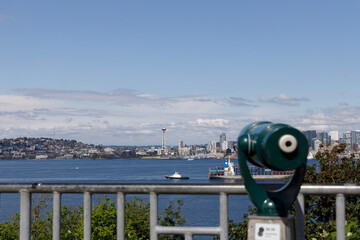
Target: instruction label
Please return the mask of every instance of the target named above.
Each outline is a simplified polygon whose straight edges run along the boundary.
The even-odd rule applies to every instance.
[[[255,240],[280,240],[280,224],[270,224],[260,223],[256,223],[255,226]]]

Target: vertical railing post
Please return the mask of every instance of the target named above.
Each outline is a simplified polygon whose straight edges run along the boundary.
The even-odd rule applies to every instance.
[[[61,193],[57,192],[54,192],[53,195],[53,240],[60,240],[61,232],[61,218],[60,220],[61,214]]]
[[[219,198],[220,196],[220,225],[221,231],[220,236],[220,240],[227,240],[228,238],[228,197],[226,193],[222,192],[221,191]]]
[[[121,192],[118,192],[117,195],[117,240],[124,240],[125,238],[125,194]]]
[[[84,240],[91,240],[91,216],[92,204],[91,193],[89,192],[85,192],[84,195]]]
[[[339,240],[345,240],[345,198],[344,194],[337,194],[336,197],[336,239]]]
[[[185,236],[185,240],[193,240],[193,234],[191,233],[186,233]]]
[[[305,225],[304,227],[305,222],[305,218],[304,216],[305,212],[305,208],[304,195],[301,193],[299,193],[297,197],[296,204],[296,239],[305,239]]]
[[[157,216],[158,214],[158,198],[157,193],[153,192],[150,192],[150,240],[157,240],[158,238],[156,227],[158,224],[158,220]]]
[[[25,190],[20,190],[20,236],[20,240],[30,240],[31,236],[31,194],[29,191]]]

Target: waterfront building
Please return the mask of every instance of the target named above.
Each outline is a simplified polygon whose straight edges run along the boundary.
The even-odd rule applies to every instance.
[[[182,156],[182,157],[191,155],[191,147],[181,147],[183,148],[179,149],[179,155]]]
[[[48,159],[48,155],[46,154],[39,154],[41,155],[36,155],[35,159],[39,160]]]
[[[114,152],[114,149],[113,149],[109,147],[107,148],[105,148],[104,151],[106,154],[110,154]]]

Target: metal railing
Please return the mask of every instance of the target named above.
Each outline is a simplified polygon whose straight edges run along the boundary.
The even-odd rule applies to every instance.
[[[65,193],[83,193],[84,203],[84,240],[91,240],[91,224],[92,194],[117,194],[117,239],[121,240],[125,239],[125,194],[150,194],[150,240],[158,239],[158,234],[180,234],[184,235],[186,240],[193,239],[193,235],[219,235],[222,240],[228,239],[228,195],[243,195],[247,194],[244,185],[238,184],[14,184],[0,183],[0,193],[20,193],[20,240],[30,240],[31,236],[31,193],[53,193],[53,240],[60,240],[61,195]],[[205,227],[167,227],[158,225],[158,194],[191,194],[196,195],[200,194],[215,195],[219,195],[220,203],[220,222],[219,226]],[[304,195],[336,195],[336,227],[337,239],[341,240],[345,239],[345,195],[360,195],[360,185],[355,184],[322,185],[316,184],[304,184],[301,189],[296,202],[296,233],[297,239],[305,239],[304,232]]]

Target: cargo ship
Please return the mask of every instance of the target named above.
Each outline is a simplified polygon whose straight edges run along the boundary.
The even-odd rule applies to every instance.
[[[240,167],[235,165],[230,159],[225,159],[225,163],[224,167],[220,167],[212,168],[209,169],[209,179],[242,179],[242,176],[240,171]],[[269,179],[270,180],[285,179],[283,178],[289,177],[293,175],[294,171],[275,171],[271,169],[264,168],[255,166],[248,166],[253,179],[265,180]]]

